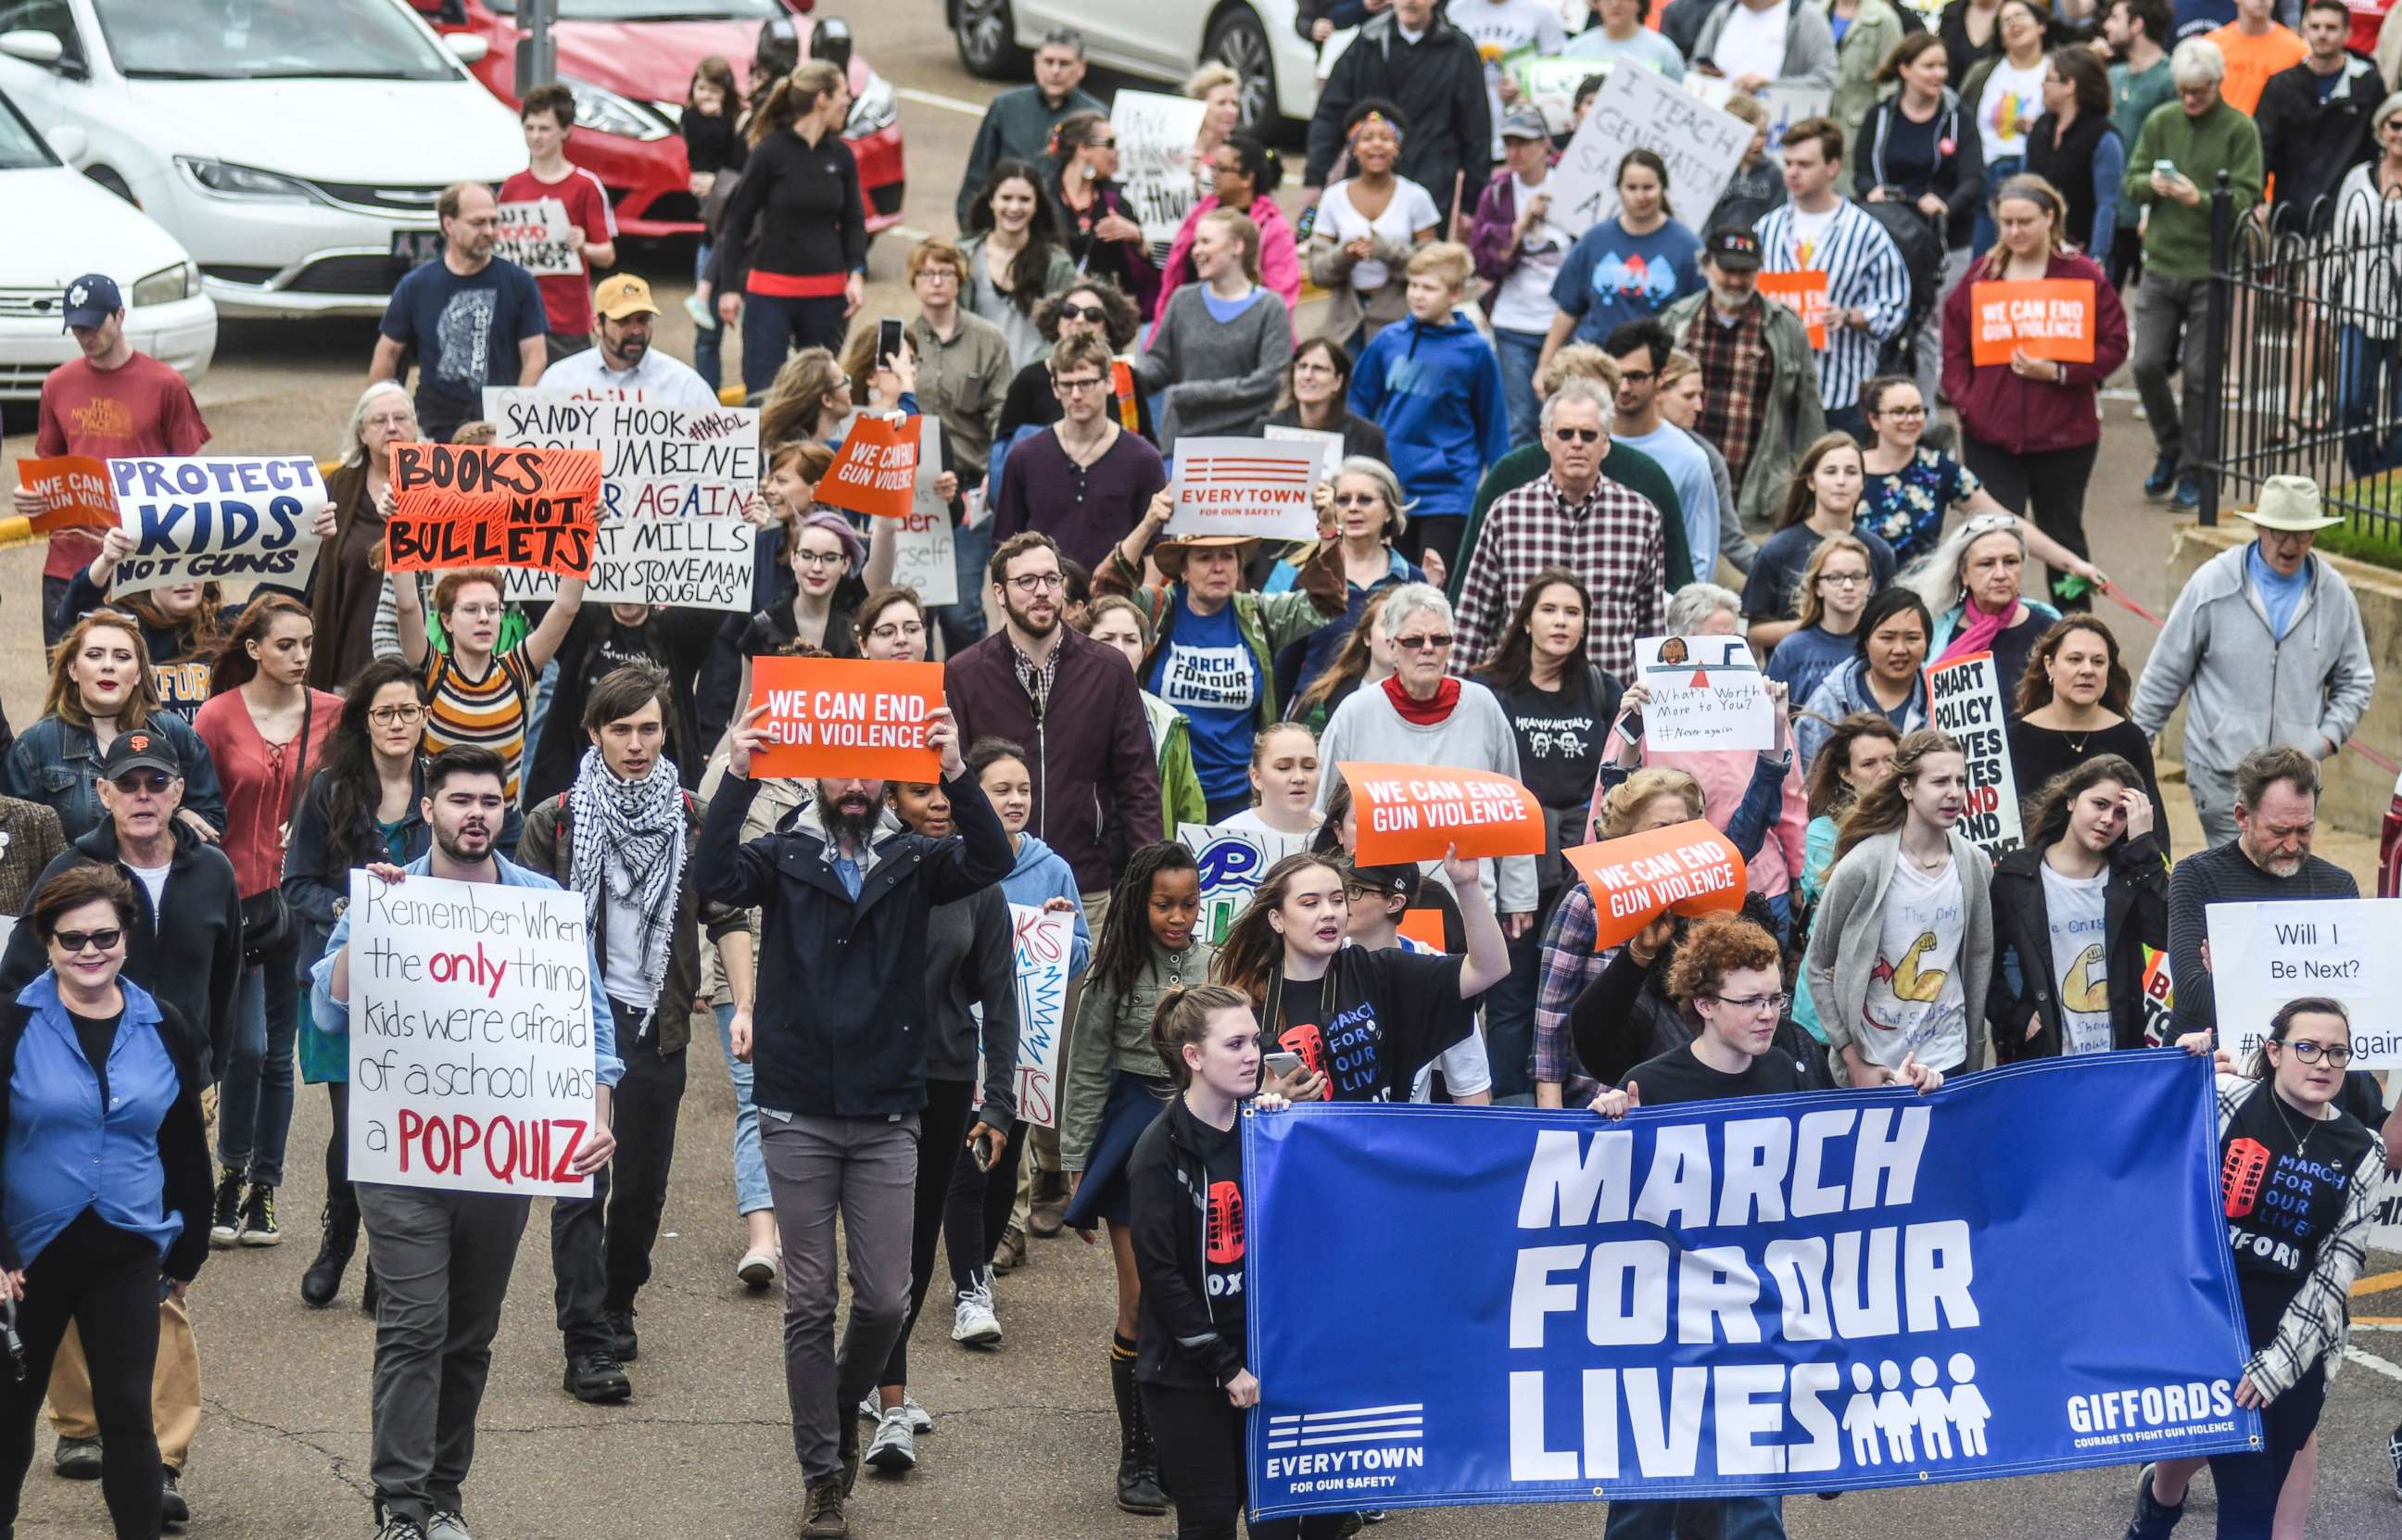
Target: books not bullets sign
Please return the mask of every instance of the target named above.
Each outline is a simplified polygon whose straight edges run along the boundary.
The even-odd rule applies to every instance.
[[[600,456],[593,450],[404,443],[393,446],[393,489],[396,508],[385,526],[386,571],[400,572],[476,566],[539,569],[555,574],[589,577],[597,538],[597,514],[600,486]]]
[[[1169,536],[1236,536],[1280,542],[1314,540],[1318,524],[1312,499],[1323,469],[1320,447],[1317,444],[1256,438],[1185,437],[1176,444],[1174,484],[1175,508],[1164,531]]]
[[[658,604],[749,612],[762,474],[757,407],[680,407],[621,396],[555,390],[489,387],[484,392],[484,410],[504,446],[596,450],[601,466],[597,542],[587,598],[595,601]],[[556,575],[528,571],[510,582],[511,600],[550,598],[556,594]]]
[[[1654,70],[1637,67],[1611,69],[1546,186],[1553,196],[1546,221],[1574,235],[1617,214],[1616,172],[1626,151],[1640,147],[1659,153],[1667,167],[1676,219],[1696,232],[1730,181],[1753,136],[1751,126],[1671,83]]]

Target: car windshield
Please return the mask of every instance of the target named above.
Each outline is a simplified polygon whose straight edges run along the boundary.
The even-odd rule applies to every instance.
[[[457,79],[456,64],[393,0],[94,0],[101,26],[117,66],[128,77],[156,79],[346,78],[431,81]]]
[[[723,20],[762,21],[789,13],[779,0],[558,0],[556,14],[560,20],[620,22],[652,21],[701,21]],[[518,0],[486,0],[490,9],[499,14],[515,14],[518,7]]]
[[[5,95],[0,95],[0,171],[8,171],[48,168],[58,163],[43,139]]]

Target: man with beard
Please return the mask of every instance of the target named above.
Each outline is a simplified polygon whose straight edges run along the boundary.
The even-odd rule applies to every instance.
[[[419,426],[428,441],[448,441],[463,422],[482,418],[481,392],[485,386],[536,385],[547,363],[545,307],[533,277],[519,265],[493,255],[499,220],[493,192],[482,184],[460,183],[443,189],[435,204],[445,243],[442,257],[411,270],[395,285],[380,327],[367,383],[400,378],[407,353],[413,346],[421,367],[415,399]]]
[[[701,899],[761,911],[753,1092],[763,1155],[781,1233],[785,1272],[785,1369],[795,1451],[807,1484],[803,1536],[844,1536],[846,1503],[861,1457],[857,1406],[875,1387],[906,1317],[911,1276],[913,1206],[929,1041],[927,929],[933,906],[963,901],[1008,874],[1012,842],[963,760],[951,709],[936,708],[928,720],[927,745],[937,752],[959,834],[937,839],[878,828],[886,784],[877,778],[818,778],[814,799],[776,832],[743,845],[738,837],[760,784],[750,777],[753,755],[766,744],[764,704],[740,717],[728,736],[727,774],[705,818],[695,859]],[[841,1213],[854,1294],[839,1355],[833,1341],[837,1286],[834,1218]],[[732,1030],[735,1056],[751,1059],[755,1037],[738,1015]],[[949,1134],[923,1158],[952,1162]]]
[[[1119,653],[1062,624],[1066,592],[1059,545],[1047,534],[1030,530],[1012,536],[996,548],[987,571],[1003,620],[1001,630],[951,657],[946,665],[945,695],[965,743],[994,736],[1025,748],[1034,801],[1028,832],[1046,842],[1074,871],[1091,932],[1099,935],[1113,878],[1109,831],[1124,832],[1117,847],[1129,852],[1176,832],[1164,827],[1157,768],[1136,676]],[[1036,1156],[1034,1233],[1056,1237],[1066,1192],[1058,1168],[1056,1131],[1036,1128],[1028,1136]],[[1073,1021],[1078,991],[1072,983],[1062,1022]],[[1052,702],[1069,707],[1054,715]]]
[[[566,1354],[565,1391],[595,1404],[623,1402],[632,1395],[623,1364],[635,1358],[634,1298],[648,1278],[672,1160],[703,928],[724,952],[729,975],[750,980],[751,941],[742,911],[699,902],[690,851],[700,829],[700,805],[683,789],[669,749],[670,677],[654,664],[635,661],[613,670],[593,686],[580,717],[587,746],[570,790],[538,804],[527,818],[520,852],[524,863],[583,896],[627,1072],[611,1097],[622,1138],[613,1167],[597,1172],[589,1197],[554,1203],[550,1231],[559,1319]]]
[[[588,392],[640,392],[645,404],[704,408],[719,406],[717,395],[690,365],[653,347],[653,325],[658,312],[648,283],[637,275],[617,274],[600,283],[591,298],[596,318],[591,348],[578,351],[547,366],[538,382],[542,389]]]
[[[372,1391],[371,1469],[379,1540],[467,1540],[461,1492],[472,1461],[476,1418],[490,1366],[491,1347],[531,1201],[530,1196],[359,1182],[354,1189],[381,1287]],[[371,862],[365,871],[387,885],[419,874],[454,881],[558,890],[558,884],[499,855],[494,847],[506,812],[504,764],[497,753],[474,745],[443,750],[426,764],[421,811],[434,838],[429,853],[405,867]],[[589,973],[597,1094],[594,1123],[570,1162],[578,1176],[598,1174],[616,1147],[611,1127],[613,1090],[625,1071],[616,1052],[614,1018],[596,957]],[[313,973],[312,1007],[321,1031],[348,1032],[351,993],[350,915],[342,914]]]

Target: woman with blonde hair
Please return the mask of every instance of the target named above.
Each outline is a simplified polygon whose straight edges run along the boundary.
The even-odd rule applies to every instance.
[[[845,323],[864,299],[866,226],[857,162],[842,133],[852,98],[842,71],[830,62],[809,60],[774,85],[755,107],[748,130],[752,149],[717,235],[725,281],[718,296],[719,318],[726,324],[742,324],[744,385],[754,396],[767,390],[791,346],[838,348]]]
[[[1793,702],[1807,702],[1823,680],[1853,656],[1855,633],[1878,580],[1871,551],[1862,539],[1848,532],[1829,535],[1814,551],[1791,598],[1797,624],[1775,645],[1768,661],[1767,677],[1785,684]]]
[[[1197,195],[1207,195],[1210,189],[1210,167],[1212,153],[1241,128],[1241,76],[1229,65],[1215,59],[1205,61],[1185,81],[1180,90],[1186,98],[1203,102],[1205,110],[1188,160]]]

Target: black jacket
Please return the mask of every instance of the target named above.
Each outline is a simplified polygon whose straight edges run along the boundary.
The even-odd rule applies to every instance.
[[[593,604],[581,609],[558,652],[558,681],[539,740],[531,747],[524,775],[524,806],[532,809],[573,784],[590,739],[582,721],[591,686],[614,666],[632,661],[616,645],[631,628],[619,627],[609,604]],[[678,607],[656,611],[640,626],[641,653],[666,670],[673,684],[665,753],[675,763],[686,791],[697,790],[714,742],[701,740],[696,714],[697,681],[725,616],[717,612]]]
[[[1218,1331],[1207,1291],[1205,1270],[1209,1183],[1188,1108],[1180,1095],[1174,1097],[1136,1143],[1125,1168],[1131,1215],[1132,1246],[1140,1285],[1136,1373],[1140,1382],[1176,1388],[1207,1389],[1221,1387],[1245,1368],[1245,1341]]]
[[[1997,1064],[2058,1055],[2063,1052],[2063,1027],[2055,988],[2040,850],[2028,846],[2007,854],[1995,866],[1991,893],[1996,956],[1985,1010]],[[2145,1047],[2144,1001],[2145,947],[2166,951],[2168,872],[2160,848],[2150,834],[2121,840],[2111,851],[2104,902],[2108,996],[2114,1049]]]
[[[1325,186],[1345,145],[1343,127],[1346,115],[1358,101],[1380,97],[1397,107],[1406,127],[1396,171],[1424,186],[1439,209],[1470,212],[1491,173],[1493,131],[1484,67],[1474,42],[1438,15],[1415,45],[1401,36],[1395,13],[1389,9],[1371,19],[1332,69],[1309,127],[1305,183],[1312,187]]]
[[[86,863],[113,865],[130,884],[141,920],[130,936],[122,974],[179,1014],[193,1037],[209,1085],[222,1079],[231,1056],[235,1028],[235,1003],[244,965],[242,910],[234,869],[220,848],[203,841],[182,820],[173,821],[174,846],[164,891],[165,915],[153,913],[148,887],[120,859],[114,819],[105,819],[50,861],[42,880]],[[33,926],[21,924],[12,933],[0,961],[0,999],[9,1000],[49,966],[46,949]]]
[[[1005,1130],[1015,1119],[1019,1023],[1011,911],[1004,891],[993,886],[958,902],[934,906],[929,917],[928,969],[932,1036],[928,1047],[927,1077],[952,1082],[972,1082],[981,1057],[983,1078],[978,1116],[993,1127]]]
[[[294,960],[305,997],[312,971],[350,895],[350,866],[335,864],[327,816],[328,780],[323,771],[313,774],[292,826],[286,847],[283,891],[300,931]],[[400,830],[403,846],[396,861],[403,866],[428,852],[432,834],[422,817],[423,762],[412,763],[412,791]],[[382,859],[372,805],[355,817],[349,845],[352,849],[375,852],[374,859]]]
[[[2283,228],[2300,231],[2318,199],[2331,197],[2349,170],[2377,154],[2371,119],[2385,92],[2375,65],[2354,55],[2346,55],[2341,77],[2326,102],[2318,98],[2313,73],[2302,62],[2272,75],[2263,89],[2253,117],[2260,135],[2263,172],[2274,178],[2274,210]],[[2307,227],[2325,228],[2335,213],[2330,206]]]
[[[1944,200],[1949,212],[1944,233],[1948,249],[1968,245],[1976,213],[1984,199],[1984,173],[1981,138],[1971,112],[1964,108],[1956,93],[1948,88],[1942,92],[1938,140],[1951,140],[1954,151],[1940,161],[1930,189]],[[1854,141],[1851,161],[1855,189],[1862,201],[1879,185],[1895,186],[1884,168],[1883,148],[1898,108],[1898,96],[1888,96],[1871,104]]]
[[[2048,113],[2039,117],[2030,131],[2022,171],[2047,178],[2065,198],[2069,213],[2064,238],[2081,251],[2092,252],[2099,209],[2094,168],[2098,147],[2104,137],[2116,137],[2116,130],[2107,116],[2081,114],[2055,142],[2057,117]],[[2121,144],[2121,156],[2133,147]]]
[[[157,1026],[178,1077],[179,1092],[156,1134],[164,1183],[163,1208],[182,1215],[182,1230],[160,1260],[161,1274],[186,1283],[193,1280],[208,1255],[213,1190],[211,1153],[200,1100],[206,1072],[196,1050],[197,1033],[173,1004],[158,999],[159,1017]],[[26,980],[11,988],[5,1007],[0,1007],[0,1148],[5,1148],[13,1110],[8,1090],[13,1081],[18,1047],[35,1009],[15,999]],[[0,1227],[0,1265],[13,1272],[24,1268],[13,1237]],[[19,934],[30,934],[33,928],[27,925]]]
[[[759,783],[728,774],[709,808],[692,859],[702,900],[761,910],[753,1100],[762,1110],[813,1117],[895,1119],[920,1111],[933,1021],[928,999],[928,928],[932,906],[960,901],[1000,882],[1014,863],[1011,843],[973,774],[944,781],[960,834],[935,841],[903,831],[876,836],[859,899],[852,901],[832,865],[832,849],[814,804],[801,810],[780,830],[745,845],[738,839]]]

